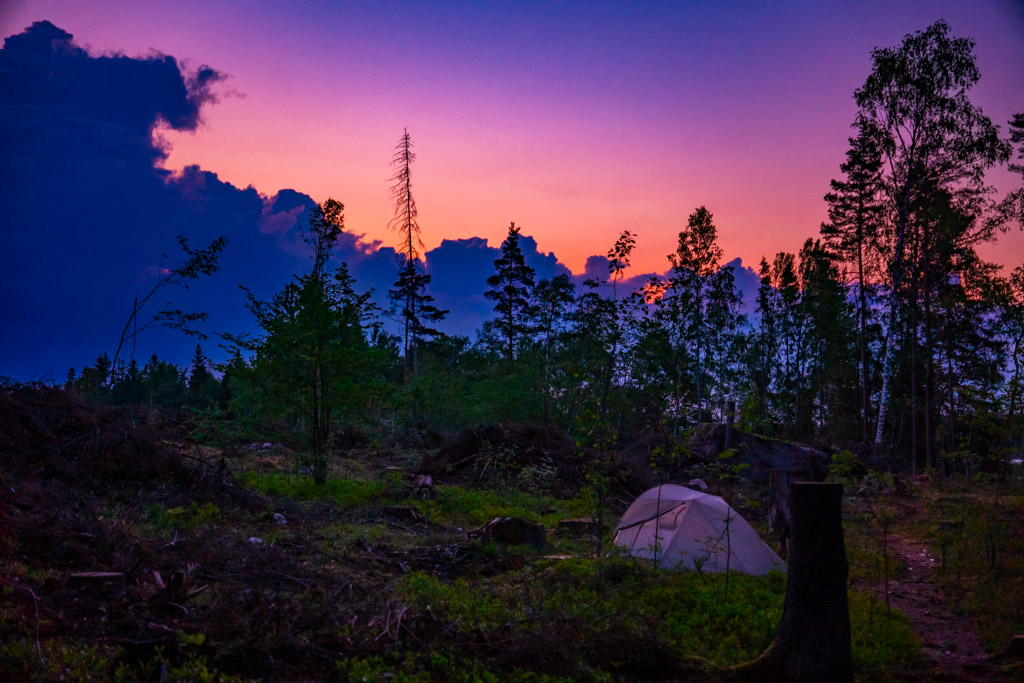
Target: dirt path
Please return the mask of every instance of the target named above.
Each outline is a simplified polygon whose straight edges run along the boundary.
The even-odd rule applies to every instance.
[[[915,539],[890,536],[890,551],[894,557],[906,563],[907,569],[901,576],[890,581],[889,590],[891,605],[906,615],[922,642],[923,653],[928,660],[926,676],[927,680],[974,681],[1004,681],[1004,675],[989,665],[988,658],[983,649],[974,622],[969,618],[958,616],[950,609],[938,583],[939,561],[931,555],[925,543]],[[884,600],[884,595],[879,595],[879,599]]]

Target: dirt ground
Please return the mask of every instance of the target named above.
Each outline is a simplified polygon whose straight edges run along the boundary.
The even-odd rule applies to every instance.
[[[956,614],[949,606],[941,591],[937,575],[939,564],[923,541],[895,536],[890,539],[891,551],[898,562],[905,563],[907,568],[897,579],[890,582],[889,595],[892,607],[901,611],[907,616],[921,640],[923,653],[928,661],[928,668],[936,680],[995,681],[1007,680],[1001,670],[990,665],[988,657],[984,651],[973,620]],[[884,600],[884,594],[878,597]]]
[[[955,608],[941,586],[941,564],[926,539],[916,537],[906,529],[920,528],[927,514],[922,500],[913,496],[900,498],[896,520],[889,532],[887,542],[890,566],[893,570],[888,583],[888,597],[891,607],[905,614],[921,643],[924,662],[920,670],[898,672],[897,677],[910,680],[961,681],[997,681],[1020,680],[984,651],[975,620]],[[883,605],[886,599],[884,582],[861,580],[852,582],[856,589],[874,594]]]

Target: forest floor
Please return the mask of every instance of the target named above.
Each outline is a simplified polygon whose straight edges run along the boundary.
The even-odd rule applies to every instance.
[[[989,665],[989,658],[982,646],[975,620],[951,608],[946,599],[938,576],[938,561],[932,556],[928,543],[920,539],[893,536],[889,539],[895,564],[905,566],[906,570],[889,584],[890,605],[904,614],[921,640],[923,654],[928,662],[927,666],[937,679],[978,681],[1005,680],[1005,674]]]
[[[992,613],[979,613],[978,604],[991,596],[978,597],[975,582],[983,584],[990,580],[979,560],[966,557],[971,550],[978,550],[979,537],[987,535],[981,525],[969,526],[962,517],[957,523],[955,537],[941,531],[944,524],[935,520],[935,513],[950,500],[956,500],[963,514],[969,500],[973,511],[990,506],[990,487],[966,495],[964,490],[940,492],[925,484],[911,485],[911,493],[898,496],[890,492],[869,503],[862,499],[853,506],[857,513],[874,520],[873,541],[882,554],[873,558],[874,571],[857,574],[850,583],[857,589],[874,594],[881,605],[887,603],[908,619],[921,644],[922,664],[914,670],[901,672],[901,677],[946,681],[997,681],[1020,680],[1022,671],[1014,656],[1004,657],[991,643],[987,653],[978,624],[984,620],[990,632],[1006,628],[1005,624],[991,624],[999,616],[994,602],[988,605]],[[1020,589],[1013,572],[991,572],[991,576],[1000,576],[1007,594],[1001,602],[1019,611]],[[889,566],[888,597],[881,563],[887,553]],[[1007,531],[1002,538],[1004,554],[1012,536]],[[888,523],[884,537],[878,520],[884,517]],[[944,542],[948,556],[944,561],[940,554]],[[1006,524],[1015,523],[1012,516]]]
[[[318,487],[297,469],[298,455],[283,447],[202,446],[179,426],[87,406],[58,393],[0,397],[0,668],[7,680],[555,680],[714,679],[714,671],[755,658],[774,637],[785,589],[785,576],[753,577],[661,572],[637,561],[595,555],[593,538],[585,533],[595,500],[567,483],[580,481],[571,449],[543,430],[515,429],[456,439],[445,457],[460,467],[420,488],[425,453],[398,449],[339,452],[327,484]],[[940,572],[929,520],[937,503],[920,492],[884,503],[894,513],[888,549],[894,568],[889,586],[892,607],[905,613],[921,642],[925,660],[902,616],[884,619],[884,590],[879,596],[877,534],[864,499],[850,498],[851,611],[859,680],[1010,680],[1007,668],[985,658],[968,593],[951,602],[950,589],[968,585],[968,574],[985,575],[982,567],[949,561],[965,577]],[[542,544],[496,542],[483,528],[491,519],[509,516],[535,520],[545,532]],[[765,524],[764,490],[743,482],[741,513],[757,527]],[[605,513],[606,533],[631,497],[622,490]],[[1002,631],[987,624],[989,649],[1020,623],[1008,618]],[[965,522],[962,543],[980,536]]]

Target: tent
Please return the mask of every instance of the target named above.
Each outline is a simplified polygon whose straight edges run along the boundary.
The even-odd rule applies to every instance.
[[[656,559],[659,566],[668,569],[696,569],[709,572],[722,572],[727,569],[760,576],[774,570],[786,571],[786,564],[768,546],[748,523],[720,497],[700,492],[678,485],[667,484],[650,489],[639,496],[625,512],[617,527],[613,542],[635,557]]]

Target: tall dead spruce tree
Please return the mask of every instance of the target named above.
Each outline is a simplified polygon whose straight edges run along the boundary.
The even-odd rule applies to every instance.
[[[403,331],[403,368],[405,381],[418,373],[418,348],[423,340],[440,334],[427,324],[441,321],[448,311],[439,309],[433,305],[433,298],[425,292],[432,277],[424,272],[421,257],[422,244],[417,217],[417,209],[411,188],[411,165],[415,158],[409,133],[405,128],[395,151],[391,164],[396,170],[392,177],[391,196],[394,201],[395,214],[389,223],[389,228],[398,232],[401,238],[398,248],[399,276],[394,289],[388,291],[396,308],[400,309]]]

